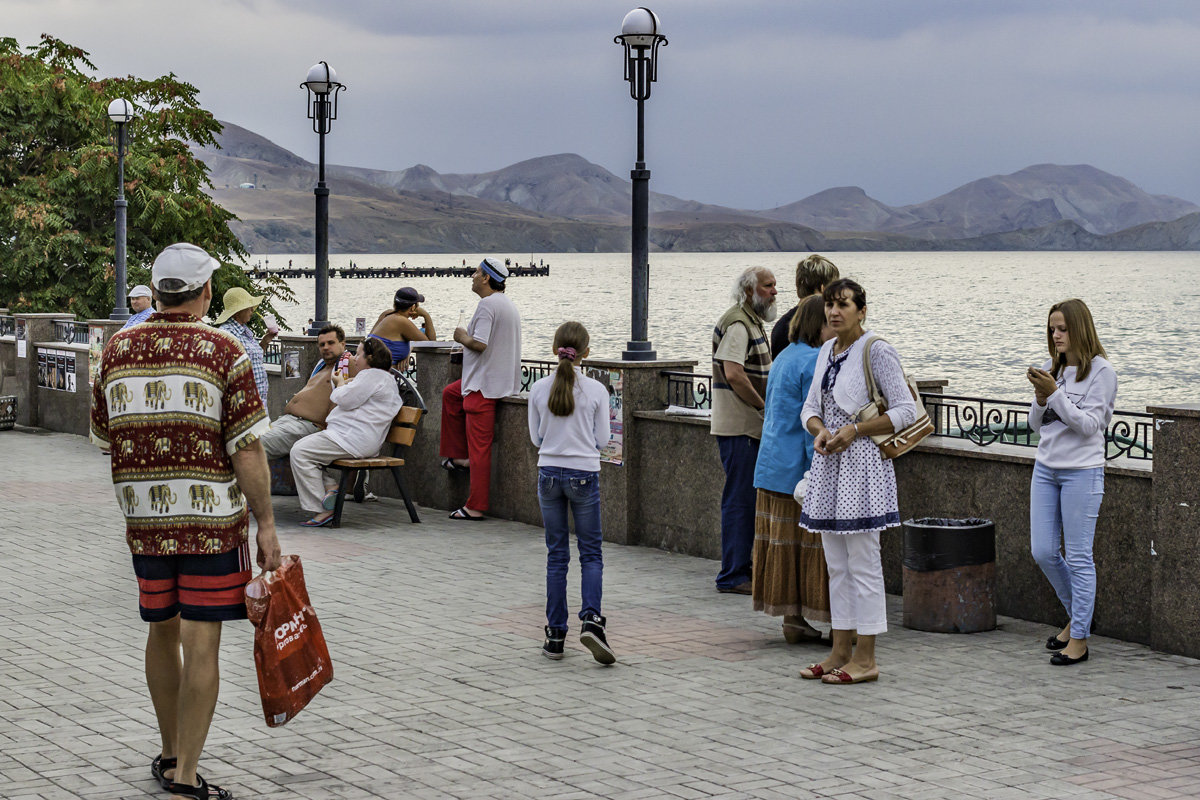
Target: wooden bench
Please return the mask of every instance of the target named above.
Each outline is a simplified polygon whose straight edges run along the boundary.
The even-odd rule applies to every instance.
[[[423,400],[413,385],[398,371],[392,368],[391,372],[396,381],[400,395],[405,404],[393,419],[385,442],[392,444],[392,456],[380,456],[369,458],[351,458],[339,459],[330,464],[330,468],[340,470],[339,483],[331,528],[340,528],[341,514],[351,479],[358,474],[387,468],[391,473],[413,524],[420,522],[416,508],[408,494],[400,469],[406,462],[398,455],[414,441],[420,421],[426,410]]]

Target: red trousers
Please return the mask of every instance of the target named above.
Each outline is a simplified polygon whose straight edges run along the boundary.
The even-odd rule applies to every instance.
[[[470,464],[470,494],[465,506],[477,511],[486,511],[489,507],[490,474],[496,400],[487,398],[477,391],[473,391],[464,396],[461,391],[461,379],[446,386],[442,395],[442,408],[440,454],[444,458],[468,459]]]

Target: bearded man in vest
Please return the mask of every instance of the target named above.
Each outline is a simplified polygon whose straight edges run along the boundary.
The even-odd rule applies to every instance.
[[[772,361],[766,325],[777,317],[775,276],[766,268],[749,268],[739,276],[732,292],[733,305],[719,319],[713,333],[713,371],[711,433],[716,437],[726,478],[721,499],[722,565],[716,580],[717,591],[725,593],[751,594],[751,575],[756,495],[753,479],[762,430],[768,372]]]

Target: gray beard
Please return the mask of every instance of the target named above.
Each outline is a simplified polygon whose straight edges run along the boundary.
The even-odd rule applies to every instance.
[[[775,320],[778,314],[778,308],[776,300],[772,300],[768,303],[757,297],[751,298],[751,308],[756,314],[766,322],[770,322]]]

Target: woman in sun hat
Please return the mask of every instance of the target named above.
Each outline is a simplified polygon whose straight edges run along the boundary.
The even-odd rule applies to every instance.
[[[264,348],[277,336],[279,329],[272,314],[265,317],[267,332],[260,340],[248,326],[263,298],[254,296],[241,287],[234,287],[227,290],[223,296],[224,309],[214,322],[218,327],[235,337],[243,346],[250,360],[255,382],[262,402],[265,408],[267,401],[268,387],[264,356]]]
[[[426,299],[412,287],[402,287],[395,293],[393,308],[381,314],[368,337],[380,340],[387,346],[392,355],[394,366],[402,370],[409,355],[412,341],[430,341],[437,338],[433,322],[427,310],[420,305]],[[413,321],[419,317],[421,321],[420,327]]]

